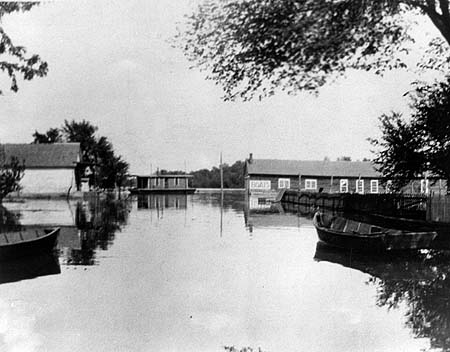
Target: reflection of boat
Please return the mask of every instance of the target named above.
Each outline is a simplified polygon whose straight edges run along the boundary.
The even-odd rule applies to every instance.
[[[37,254],[43,252],[50,252],[56,245],[57,238],[60,230],[59,228],[50,229],[30,228],[25,228],[19,231],[0,233],[0,259],[2,260],[15,258]]]
[[[370,252],[378,252],[388,250],[402,250],[430,248],[432,242],[438,234],[432,231],[417,232],[385,228],[337,216],[331,216],[317,211],[313,219],[314,226],[315,226],[320,240],[332,246]]]
[[[35,278],[42,276],[58,274],[61,272],[58,258],[51,252],[47,252],[36,255],[32,255],[17,259],[2,261],[0,265],[0,284]]]
[[[314,260],[319,262],[323,261],[341,265],[345,267],[350,268],[383,280],[407,280],[416,281],[420,280],[431,281],[435,279],[439,276],[439,272],[433,269],[433,265],[426,265],[427,257],[419,252],[407,252],[403,254],[388,252],[382,255],[378,254],[373,256],[344,249],[332,247],[322,242],[318,242],[317,245]]]

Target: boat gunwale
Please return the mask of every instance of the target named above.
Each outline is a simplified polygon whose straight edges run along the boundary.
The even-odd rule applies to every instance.
[[[36,242],[42,240],[43,240],[54,235],[61,229],[58,227],[47,233],[43,233],[45,235],[34,238],[25,240],[18,241],[20,242],[8,243],[0,244],[0,248],[3,248],[12,246],[16,246],[28,243]],[[21,231],[13,231],[9,232],[5,232],[4,234],[13,233],[18,233]],[[42,230],[45,232],[46,228]]]

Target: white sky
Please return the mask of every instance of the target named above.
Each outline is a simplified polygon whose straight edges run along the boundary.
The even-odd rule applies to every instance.
[[[365,140],[378,134],[378,115],[395,110],[406,111],[407,101],[402,95],[409,90],[414,75],[403,72],[388,73],[384,78],[361,72],[352,74],[335,84],[323,88],[318,97],[305,94],[290,96],[280,93],[261,102],[223,102],[221,88],[204,79],[205,73],[189,69],[190,64],[179,50],[172,48],[167,41],[175,32],[176,25],[195,4],[195,0],[90,0],[46,2],[26,13],[4,16],[3,25],[16,44],[24,45],[30,53],[37,53],[50,64],[48,76],[27,82],[19,82],[19,93],[7,91],[0,99],[0,141],[4,143],[31,143],[33,131],[45,132],[48,128],[61,126],[65,119],[87,119],[100,128],[98,134],[108,136],[117,151],[129,162],[133,173],[146,173],[157,168],[194,170],[218,165],[221,150],[226,163],[245,159],[251,151],[256,158],[302,159],[323,159],[326,155],[332,159],[345,155],[357,159],[372,157],[370,144]]]

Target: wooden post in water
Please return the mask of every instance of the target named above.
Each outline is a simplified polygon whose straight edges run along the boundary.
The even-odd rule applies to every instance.
[[[222,155],[222,151],[220,154],[220,174],[221,192],[221,202],[220,207],[221,205],[220,222],[220,237],[222,237],[223,229],[223,201],[224,197],[223,182],[223,170]]]

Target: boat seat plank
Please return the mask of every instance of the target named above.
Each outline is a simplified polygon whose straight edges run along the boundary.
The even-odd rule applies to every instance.
[[[365,223],[360,223],[359,232],[359,233],[364,234],[366,235],[371,233],[371,231],[372,225]]]
[[[344,228],[346,224],[346,219],[338,217],[338,218],[333,219],[333,221],[331,224],[330,229],[334,230],[335,231],[343,231]]]
[[[356,221],[351,220],[347,220],[346,226],[345,227],[344,232],[350,232],[350,233],[354,232],[358,232],[360,223]]]

